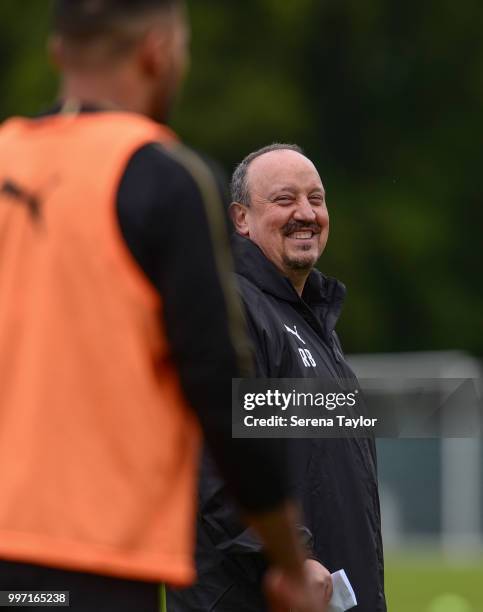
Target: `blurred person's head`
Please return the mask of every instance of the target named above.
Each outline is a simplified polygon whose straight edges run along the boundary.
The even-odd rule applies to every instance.
[[[62,73],[62,98],[71,98],[144,114],[158,121],[166,122],[174,98],[179,88],[188,63],[188,44],[189,32],[183,0],[55,0],[50,48],[54,61]]]
[[[316,168],[297,145],[273,144],[251,153],[236,168],[232,178],[231,187],[232,200],[231,215],[236,231],[254,242],[271,262],[290,280],[300,294],[310,272],[325,248],[329,230],[329,219],[325,199],[325,190]]]

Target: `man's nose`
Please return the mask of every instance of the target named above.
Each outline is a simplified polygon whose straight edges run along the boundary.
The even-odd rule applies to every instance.
[[[309,200],[305,197],[302,197],[298,200],[296,209],[293,216],[295,220],[304,221],[314,221],[316,218],[316,214]]]

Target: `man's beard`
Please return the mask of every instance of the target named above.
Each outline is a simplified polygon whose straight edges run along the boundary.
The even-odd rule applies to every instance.
[[[314,266],[317,260],[310,254],[305,255],[302,253],[294,257],[290,257],[285,253],[282,255],[284,264],[288,269],[302,271],[310,271]],[[285,235],[287,236],[296,231],[301,231],[308,230],[312,231],[316,234],[320,234],[321,228],[318,223],[309,223],[292,220],[290,220],[283,229]],[[311,247],[309,245],[307,249],[309,251]]]
[[[288,269],[302,271],[310,271],[314,266],[316,262],[313,257],[308,255],[306,257],[302,254],[296,258],[287,256],[288,255],[284,254],[283,259],[284,264]]]
[[[176,97],[176,93],[168,93],[164,92],[153,102],[153,109],[150,115],[152,119],[161,124],[166,125],[168,124],[172,113],[174,104]]]
[[[152,110],[150,114],[150,117],[159,123],[166,125],[169,123],[175,104],[178,98],[180,82],[173,70],[164,80],[162,87],[160,86],[152,101]]]

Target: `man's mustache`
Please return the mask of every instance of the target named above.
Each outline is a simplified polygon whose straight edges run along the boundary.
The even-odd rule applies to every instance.
[[[284,235],[288,235],[294,232],[299,231],[311,231],[316,234],[321,233],[321,228],[319,224],[315,223],[305,223],[300,221],[290,220],[282,229]]]

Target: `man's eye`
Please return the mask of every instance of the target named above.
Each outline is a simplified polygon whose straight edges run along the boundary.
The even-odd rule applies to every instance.
[[[293,198],[289,196],[279,196],[276,198],[276,202],[279,203],[283,204],[287,204],[293,201]]]
[[[311,196],[310,197],[310,201],[315,204],[318,205],[322,204],[324,200],[322,196],[320,195],[313,195]]]

